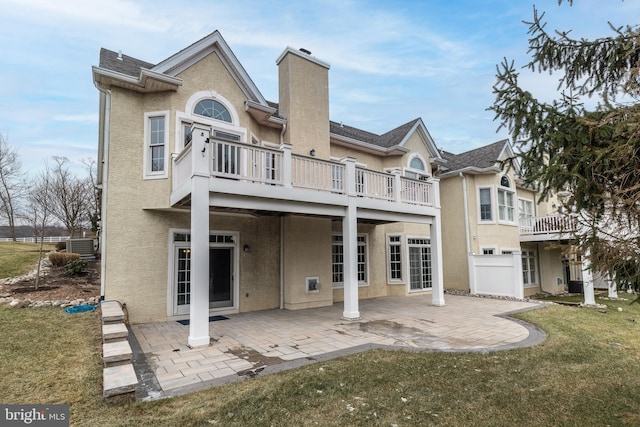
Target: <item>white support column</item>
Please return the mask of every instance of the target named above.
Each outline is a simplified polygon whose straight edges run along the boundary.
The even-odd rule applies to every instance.
[[[282,168],[281,176],[282,178],[282,183],[285,188],[292,188],[292,145],[287,143],[281,143],[280,148],[283,152],[281,168]]]
[[[583,255],[582,260],[582,265],[583,289],[585,301],[584,302],[585,305],[595,305],[594,289],[594,285],[592,273],[590,266],[589,255],[588,253]]]
[[[191,237],[190,314],[190,321],[188,343],[190,347],[210,345],[209,326],[209,203],[210,153],[208,140],[210,131],[208,127],[202,125],[194,124],[192,128],[192,165],[191,188]]]
[[[347,157],[342,160],[345,165],[345,187],[346,193],[349,197],[349,201],[343,219],[343,259],[344,305],[343,318],[349,320],[356,320],[360,319],[358,295],[357,262],[357,219],[356,196],[356,171],[355,158]]]
[[[513,284],[514,282],[513,296],[518,299],[524,299],[524,286],[522,264],[522,251],[514,251],[512,255],[514,268],[513,269]]]
[[[358,295],[357,260],[357,215],[355,202],[350,199],[349,205],[346,209],[346,213],[343,219],[343,270],[344,292],[344,305],[343,318],[349,320],[356,320],[360,319]]]
[[[443,278],[442,242],[441,233],[441,221],[440,212],[438,211],[430,228],[430,232],[432,272],[432,305],[437,306],[445,306]]]

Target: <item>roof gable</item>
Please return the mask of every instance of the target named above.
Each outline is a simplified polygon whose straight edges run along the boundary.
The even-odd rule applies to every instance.
[[[360,129],[331,121],[330,124],[330,131],[331,137],[344,143],[363,146],[369,146],[372,150],[389,154],[403,154],[408,151],[405,147],[406,143],[415,131],[419,134],[432,159],[442,159],[441,155],[423,122],[419,117],[411,121],[380,135]]]
[[[440,176],[444,177],[462,172],[481,173],[497,173],[501,171],[501,162],[515,157],[514,152],[509,140],[505,139],[482,147],[458,154],[443,152],[443,156],[447,161],[447,171]],[[514,161],[513,164],[516,173],[520,173],[518,161]]]

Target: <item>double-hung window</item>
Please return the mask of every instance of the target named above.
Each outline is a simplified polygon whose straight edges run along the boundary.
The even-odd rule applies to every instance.
[[[492,204],[491,188],[479,188],[479,198],[480,218],[480,222],[493,221]]]
[[[145,137],[144,174],[145,178],[166,178],[168,175],[167,171],[168,165],[168,154],[167,149],[168,145],[167,141],[168,135],[168,112],[155,112],[151,113],[145,113],[144,139]]]
[[[498,201],[498,213],[499,221],[502,222],[514,223],[515,219],[515,192],[510,188],[511,184],[509,179],[507,176],[503,176],[500,182],[500,186],[497,191]]]
[[[398,283],[403,281],[402,250],[402,235],[391,235],[387,237],[387,247],[388,269],[388,281],[391,283]]]

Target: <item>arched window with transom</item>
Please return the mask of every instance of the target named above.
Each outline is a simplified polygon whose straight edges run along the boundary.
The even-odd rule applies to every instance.
[[[503,188],[504,187],[510,188],[510,182],[509,178],[505,175],[504,174],[501,178],[500,184]]]
[[[230,123],[232,123],[231,115],[227,108],[219,102],[215,100],[211,99],[204,99],[196,104],[194,108],[194,114],[212,118],[218,120]]]
[[[414,153],[409,158],[407,166],[404,170],[404,176],[408,178],[417,179],[421,179],[423,180],[428,178],[428,172],[425,161],[418,153]]]

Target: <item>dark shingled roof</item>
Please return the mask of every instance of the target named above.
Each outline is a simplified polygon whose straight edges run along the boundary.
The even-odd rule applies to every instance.
[[[99,67],[124,74],[133,77],[139,77],[142,68],[149,69],[153,68],[154,64],[149,63],[126,55],[121,55],[119,53],[103,48],[101,48],[100,52]],[[123,59],[118,59],[119,55]]]
[[[472,150],[457,155],[447,152],[443,152],[442,155],[448,162],[446,165],[449,171],[454,171],[470,167],[482,169],[493,167],[499,159],[499,157],[507,141],[508,140],[502,140],[497,142]]]
[[[421,119],[415,119],[407,123],[380,135],[340,123],[330,121],[330,131],[331,133],[374,145],[385,148],[389,148],[400,144],[409,131]],[[139,77],[141,69],[151,69],[156,65],[103,48],[101,48],[100,53],[99,67],[105,69],[121,73],[133,77]],[[268,105],[279,110],[279,103],[267,101]],[[279,111],[272,115],[279,117]]]
[[[376,134],[353,127],[330,121],[330,133],[346,137],[359,141],[364,142],[385,148],[389,148],[398,145],[416,123],[420,119],[415,119],[407,123],[381,135]]]

